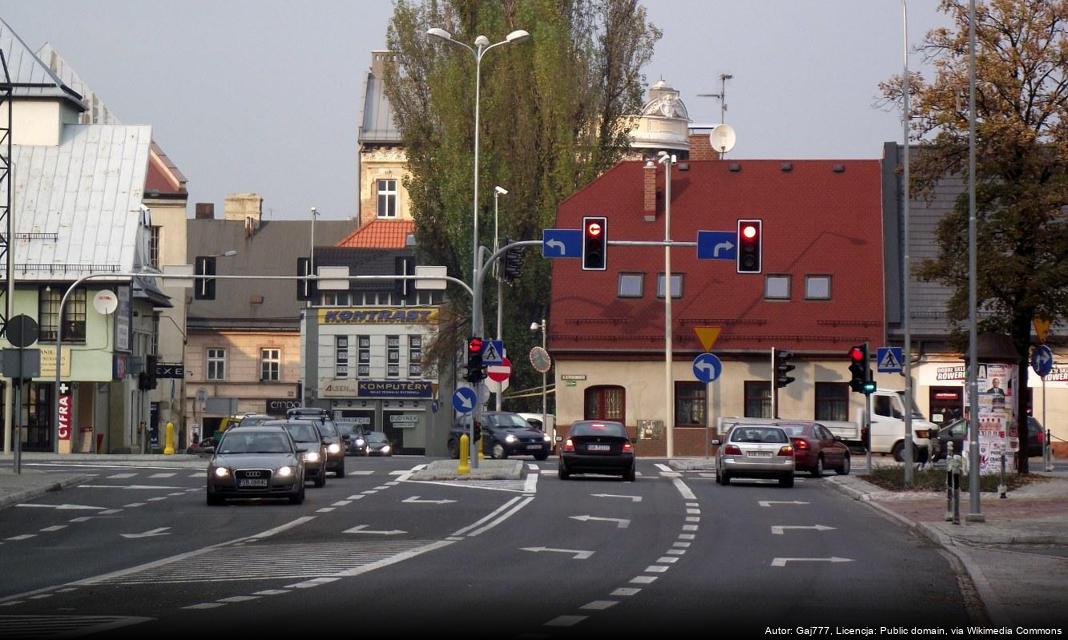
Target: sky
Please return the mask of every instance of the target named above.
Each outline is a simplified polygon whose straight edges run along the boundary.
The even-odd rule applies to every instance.
[[[253,192],[262,194],[265,219],[304,219],[314,205],[324,218],[343,219],[356,215],[356,140],[364,78],[373,50],[382,49],[393,4],[388,0],[23,0],[0,0],[0,15],[32,50],[49,41],[124,124],[151,124],[154,138],[187,177],[190,203],[214,202],[219,216],[226,193]],[[679,91],[694,124],[720,123],[720,100],[697,95],[721,92],[720,74],[733,75],[726,85],[726,122],[736,130],[737,144],[727,156],[735,159],[879,158],[883,142],[902,140],[901,114],[877,106],[879,82],[901,72],[904,63],[901,0],[644,0],[649,19],[664,32],[651,62],[643,69],[648,85],[662,78]],[[908,0],[909,46],[916,47],[929,30],[950,22],[937,9],[938,0]],[[909,67],[930,73],[921,53],[912,52]],[[485,34],[494,42],[506,34]]]

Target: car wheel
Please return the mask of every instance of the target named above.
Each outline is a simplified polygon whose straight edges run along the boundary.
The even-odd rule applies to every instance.
[[[455,459],[459,459],[459,446],[458,442],[454,439],[450,439],[447,444],[448,452],[450,458]]]
[[[321,467],[317,476],[314,483],[317,488],[321,488],[325,486],[326,480],[325,466]]]
[[[302,483],[297,493],[289,497],[290,504],[303,504],[305,497],[305,488],[303,483]]]
[[[563,464],[558,466],[558,478],[561,480],[566,480],[570,477],[570,473]]]
[[[811,475],[816,478],[821,478],[824,474],[824,468],[823,459],[822,455],[818,456],[816,464],[811,471]]]
[[[634,482],[636,479],[636,470],[634,465],[633,465],[624,473],[623,478],[624,481]]]
[[[717,476],[717,481],[721,480],[721,484],[727,487],[730,483],[730,478],[729,473],[723,472],[721,479],[718,473]]]
[[[851,469],[851,456],[847,453],[844,457],[841,466],[837,470],[837,475],[848,475]]]
[[[541,454],[536,454],[535,453],[534,458],[539,461],[543,461],[547,459],[548,457],[548,453],[539,453]]]
[[[219,506],[225,503],[224,499],[210,492],[206,493],[206,501],[207,505],[212,506]]]
[[[899,441],[894,444],[891,452],[895,461],[900,462],[904,462],[903,457],[904,441]],[[913,442],[912,449],[912,463],[920,462],[919,457],[919,449]]]
[[[794,477],[792,473],[787,475],[782,476],[779,480],[779,487],[790,488],[794,486]]]
[[[507,455],[503,446],[499,443],[494,443],[491,452],[492,457],[495,459],[505,459]]]
[[[339,479],[345,477],[345,461],[346,460],[342,459],[340,467],[336,471],[336,475]]]

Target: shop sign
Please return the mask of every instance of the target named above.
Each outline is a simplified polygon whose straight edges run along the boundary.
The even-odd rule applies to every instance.
[[[938,367],[937,370],[936,379],[939,381],[963,381],[966,379],[967,367],[964,365],[956,365],[958,366]]]
[[[397,429],[409,429],[417,427],[421,419],[420,414],[404,413],[394,413],[384,412],[384,416],[390,427]]]
[[[438,308],[350,308],[348,309],[320,309],[318,317],[320,325],[388,324],[427,324],[436,323],[438,318]]]
[[[265,413],[269,415],[273,415],[286,416],[289,409],[298,408],[302,406],[301,400],[294,398],[276,398],[265,400]]]
[[[361,397],[382,398],[432,398],[432,383],[428,381],[366,381],[362,380],[358,382],[357,396]]]
[[[40,377],[45,380],[54,380],[56,375],[56,350],[54,345],[50,346],[40,345]],[[63,346],[61,351],[62,355],[62,365],[61,376],[65,378],[71,378],[71,358],[70,347]]]
[[[163,379],[184,379],[184,363],[169,363],[157,362],[156,367],[156,377]]]
[[[72,399],[70,386],[65,382],[61,382],[58,388],[58,440],[71,440],[71,423]]]
[[[357,389],[355,381],[349,380],[321,379],[319,385],[319,396],[324,398],[335,397],[353,397],[357,395]]]

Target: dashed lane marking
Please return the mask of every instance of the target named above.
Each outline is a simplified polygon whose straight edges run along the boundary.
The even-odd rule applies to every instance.
[[[545,626],[564,627],[572,626],[588,618],[588,616],[562,615],[546,623]]]
[[[594,610],[598,611],[607,609],[619,603],[617,601],[597,600],[586,604],[580,607],[580,609],[587,610]]]

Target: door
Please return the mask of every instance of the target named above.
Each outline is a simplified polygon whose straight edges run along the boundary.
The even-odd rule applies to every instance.
[[[941,427],[946,425],[963,416],[963,387],[938,386],[929,388],[929,401],[931,421]]]
[[[28,451],[53,452],[55,448],[52,417],[53,411],[52,389],[55,383],[32,383],[23,386],[21,396],[25,417],[25,436],[23,450]]]

